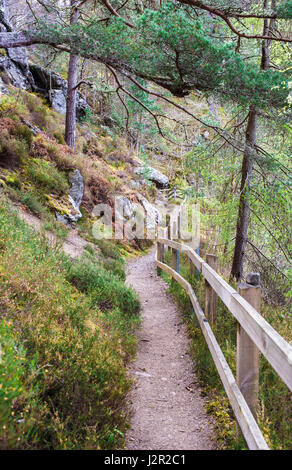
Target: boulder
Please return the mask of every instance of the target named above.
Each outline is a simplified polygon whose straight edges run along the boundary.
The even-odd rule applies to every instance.
[[[132,203],[127,197],[123,196],[119,196],[116,200],[116,213],[119,219],[123,224],[133,219],[135,215],[140,214],[144,218],[145,222],[145,228],[147,229],[154,230],[156,225],[160,222],[161,216],[158,210],[141,194],[137,194],[138,203]],[[116,219],[116,223],[118,222]]]
[[[147,229],[154,230],[156,225],[161,221],[161,217],[160,213],[157,208],[152,205],[145,197],[138,193],[137,197],[139,201],[145,212],[146,217],[145,222],[145,226]]]
[[[79,170],[77,169],[69,175],[69,179],[71,186],[68,196],[64,196],[61,198],[57,198],[54,194],[47,195],[48,203],[56,212],[56,218],[58,221],[70,226],[74,225],[82,216],[80,211],[80,207],[82,200],[84,189],[84,183],[83,178]]]
[[[29,68],[34,81],[33,89],[44,96],[52,107],[58,112],[62,114],[66,114],[67,81],[63,77],[36,64],[30,64]],[[77,96],[76,113],[79,120],[85,115],[86,111],[89,107],[84,98],[78,91]]]
[[[167,188],[169,184],[169,179],[163,174],[158,170],[150,166],[139,166],[135,171],[136,175],[141,175],[146,178],[152,181],[156,184],[157,187],[162,188]]]
[[[124,196],[118,196],[116,199],[116,205],[115,210],[121,221],[126,222],[134,217],[135,213],[136,206],[126,197]]]
[[[82,176],[79,170],[77,169],[69,175],[69,181],[71,185],[71,188],[69,192],[69,195],[72,199],[77,209],[78,209],[79,211],[82,200],[84,191],[84,181]]]

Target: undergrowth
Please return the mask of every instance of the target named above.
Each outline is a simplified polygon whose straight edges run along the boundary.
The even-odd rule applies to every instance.
[[[121,446],[127,425],[124,409],[124,397],[130,386],[125,367],[126,361],[135,351],[135,338],[133,333],[138,321],[139,302],[134,291],[126,287],[120,277],[103,268],[102,260],[98,261],[86,249],[82,260],[73,263],[58,247],[52,249],[42,234],[37,234],[17,217],[2,197],[0,204],[0,315],[1,354],[0,371],[0,449],[111,449]]]

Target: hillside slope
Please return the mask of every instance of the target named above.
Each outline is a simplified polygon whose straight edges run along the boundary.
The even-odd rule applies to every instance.
[[[128,184],[134,169],[135,156],[131,154],[122,140],[115,140],[96,127],[97,136],[86,122],[78,131],[78,147],[75,155],[63,142],[63,117],[49,108],[37,95],[10,87],[9,94],[0,96],[0,220],[0,270],[1,282],[0,305],[1,355],[0,372],[0,449],[111,449],[122,445],[126,426],[124,399],[131,382],[126,373],[126,363],[136,349],[134,331],[139,321],[139,302],[134,291],[125,285],[124,256],[138,251],[136,243],[95,239],[92,232],[93,217],[92,210],[98,202],[106,202],[112,207],[116,191],[134,200],[135,194]],[[73,209],[68,197],[70,185],[68,177],[74,169],[80,169],[84,182],[84,192],[81,208],[82,217],[70,227],[55,220],[56,213],[65,216]],[[62,251],[62,243],[71,237],[79,238],[83,242],[81,258],[73,260]],[[12,206],[20,208],[21,216],[39,227],[37,233],[19,218]],[[139,190],[147,196],[147,186]]]

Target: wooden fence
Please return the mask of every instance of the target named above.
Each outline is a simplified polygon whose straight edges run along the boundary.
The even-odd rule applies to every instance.
[[[285,341],[259,313],[260,303],[260,286],[247,284],[239,286],[239,292],[233,289],[216,271],[216,256],[207,254],[207,261],[203,260],[191,247],[170,239],[170,228],[165,231],[169,238],[157,237],[156,263],[158,272],[165,271],[185,289],[189,296],[199,323],[237,420],[249,448],[255,450],[268,450],[268,446],[257,424],[258,379],[259,367],[258,363],[259,351],[263,354],[291,391],[292,389],[292,348],[289,343]],[[211,328],[217,321],[217,297],[220,298],[237,321],[238,326],[237,335],[237,378],[235,379]],[[206,282],[205,295],[205,314],[200,306],[192,286],[179,273],[179,253],[184,253],[189,260],[191,268],[199,271],[204,277]],[[172,266],[168,266],[164,261],[165,246],[172,250]]]

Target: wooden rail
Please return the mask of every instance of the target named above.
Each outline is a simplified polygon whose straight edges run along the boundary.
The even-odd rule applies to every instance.
[[[166,272],[184,288],[189,296],[206,341],[233,409],[235,416],[250,449],[256,450],[269,448],[261,432],[251,409],[252,405],[247,393],[240,389],[236,381],[210,326],[209,320],[202,310],[191,286],[178,272],[177,253],[181,252],[185,254],[196,268],[204,277],[207,283],[221,299],[228,309],[236,319],[242,330],[242,336],[238,335],[241,341],[249,341],[251,345],[259,349],[291,391],[292,389],[292,347],[272,327],[249,302],[234,289],[206,262],[190,247],[184,244],[165,238],[157,237],[157,243],[156,264],[158,269]],[[172,257],[174,269],[164,263],[164,245],[172,248]],[[251,352],[246,350],[247,358],[237,358],[243,365],[245,360],[249,361],[251,356],[257,358],[252,348]],[[241,346],[238,350],[238,354],[245,349]],[[252,380],[256,383],[254,376]]]

